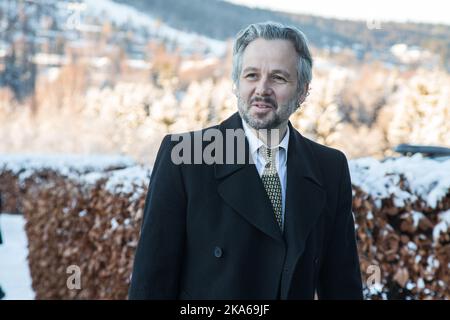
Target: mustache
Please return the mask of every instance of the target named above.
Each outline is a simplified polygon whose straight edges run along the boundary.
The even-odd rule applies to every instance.
[[[270,97],[264,97],[256,96],[251,99],[250,100],[250,105],[256,102],[262,102],[266,104],[269,104],[275,108],[277,108],[277,102]]]

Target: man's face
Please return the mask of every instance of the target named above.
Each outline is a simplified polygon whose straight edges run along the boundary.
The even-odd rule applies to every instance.
[[[299,95],[297,91],[297,67],[298,55],[292,43],[287,40],[267,40],[259,38],[249,43],[243,54],[241,72],[237,89],[238,105],[239,113],[249,125],[255,129],[269,129],[278,128],[287,123],[290,116],[297,108],[299,101]]]

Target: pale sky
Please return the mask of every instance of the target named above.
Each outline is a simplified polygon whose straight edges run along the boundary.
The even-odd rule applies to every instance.
[[[225,0],[233,3],[256,7],[271,9],[296,13],[302,13],[342,19],[348,19],[368,21],[369,20],[406,22],[404,21],[435,23],[442,23],[450,25],[450,2],[446,0],[359,0],[312,0],[306,1],[294,0]]]

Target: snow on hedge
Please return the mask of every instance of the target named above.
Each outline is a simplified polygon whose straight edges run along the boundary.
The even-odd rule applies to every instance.
[[[441,161],[425,158],[419,154],[409,157],[392,158],[381,161],[371,158],[363,158],[348,161],[353,185],[358,187],[371,196],[380,208],[382,199],[393,197],[395,205],[399,207],[404,206],[406,201],[414,202],[419,198],[424,201],[431,208],[436,208],[437,203],[444,198],[450,189],[450,159]],[[116,155],[0,155],[0,171],[10,171],[22,181],[37,171],[46,170],[52,170],[72,179],[76,179],[89,185],[94,184],[100,179],[107,178],[106,187],[108,191],[128,193],[133,185],[147,185],[150,174],[150,168],[141,166],[136,163],[129,157]]]
[[[363,158],[349,161],[349,166],[353,185],[357,186],[370,195],[381,208],[381,199],[389,198],[393,196],[394,202],[397,207],[404,206],[406,200],[412,202],[416,201],[418,197],[424,201],[430,208],[436,208],[437,203],[444,198],[450,189],[450,159],[441,161],[423,157],[422,155],[418,154],[411,157],[403,157],[388,159],[381,161],[371,158]],[[402,187],[400,183],[402,176],[405,180]]]
[[[91,172],[102,172],[115,169],[124,168],[136,165],[136,163],[129,157],[117,155],[73,155],[69,154],[51,155],[16,155],[0,154],[0,171],[10,171],[22,181],[30,176],[35,172],[45,170],[51,170],[68,177],[74,177]]]

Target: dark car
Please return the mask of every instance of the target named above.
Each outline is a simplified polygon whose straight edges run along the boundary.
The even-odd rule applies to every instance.
[[[394,151],[406,156],[410,156],[417,153],[421,153],[424,157],[431,158],[438,161],[444,161],[450,159],[450,148],[446,147],[439,146],[419,145],[405,144],[401,144],[394,148]]]

